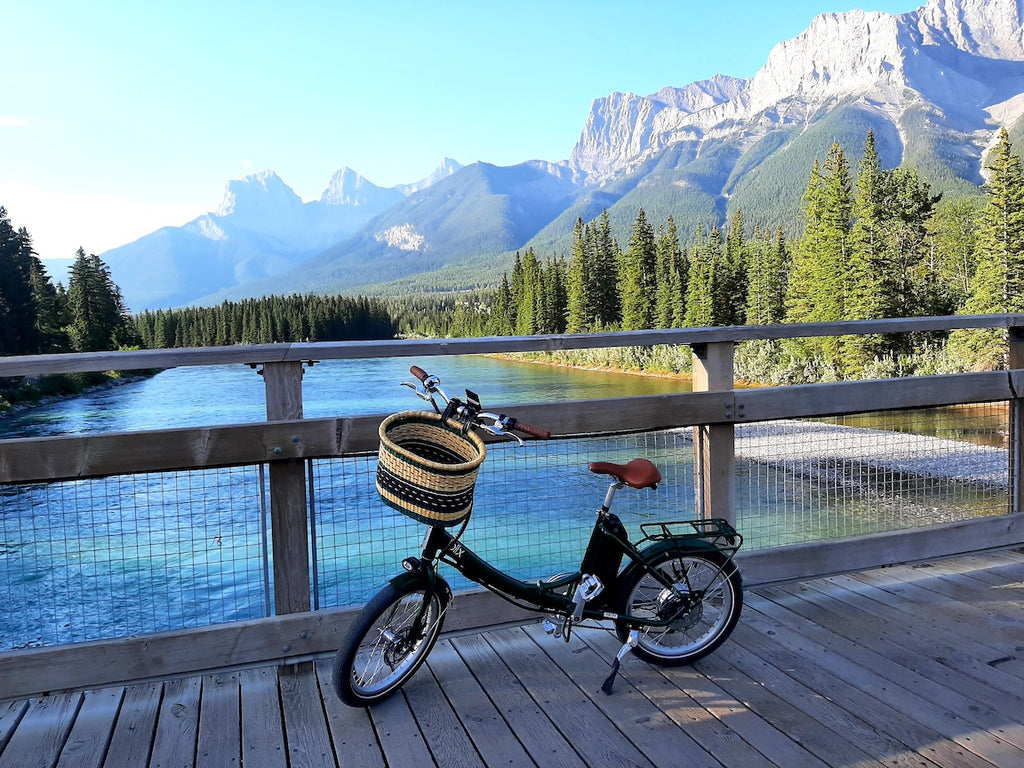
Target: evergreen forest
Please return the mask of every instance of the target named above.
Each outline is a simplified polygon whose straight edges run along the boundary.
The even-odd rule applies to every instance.
[[[882,169],[870,130],[855,169],[838,143],[811,168],[801,204],[801,232],[791,239],[782,231],[750,227],[739,210],[723,226],[693,233],[683,244],[672,217],[655,225],[640,209],[624,248],[612,237],[607,210],[592,222],[576,221],[570,252],[541,259],[531,248],[516,254],[510,275],[505,273],[497,289],[426,308],[415,302],[397,317],[402,333],[434,336],[517,335],[796,322],[827,322],[954,314],[1014,313],[1024,309],[1024,171],[1004,129],[988,158],[988,180],[979,196],[943,200],[913,168]],[[948,338],[935,334],[855,336],[742,344],[737,356],[738,373],[749,380],[778,383],[993,368],[1003,365],[1004,344],[999,332],[963,331]],[[628,366],[681,371],[687,364],[687,356],[664,350],[646,350],[619,357]],[[600,356],[592,354],[576,361],[594,364]]]
[[[740,210],[712,229],[680,234],[672,217],[653,223],[640,208],[624,245],[613,237],[607,209],[592,221],[576,221],[568,253],[538,255],[531,247],[517,253],[495,287],[469,292],[384,299],[296,295],[130,314],[104,262],[79,248],[66,287],[50,280],[25,228],[16,229],[0,206],[0,355],[306,341],[388,338],[398,335],[440,337],[549,334],[656,328],[841,321],[929,315],[1024,312],[1024,170],[1004,128],[987,158],[987,182],[977,196],[943,199],[913,167],[882,168],[870,130],[854,167],[838,143],[810,169],[801,205],[799,232],[789,233],[745,221]],[[737,356],[738,375],[751,380],[774,383],[993,368],[1003,365],[1004,343],[999,332],[962,331],[948,335],[838,337],[742,344]],[[677,371],[688,368],[689,354],[678,349],[650,349],[567,355],[568,362]]]

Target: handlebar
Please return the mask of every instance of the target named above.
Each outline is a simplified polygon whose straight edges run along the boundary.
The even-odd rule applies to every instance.
[[[548,430],[524,423],[513,417],[481,411],[450,397],[440,386],[440,378],[429,374],[419,366],[411,365],[410,372],[423,386],[425,393],[416,392],[420,397],[432,403],[437,411],[441,412],[434,400],[434,394],[440,395],[447,407],[454,402],[461,414],[475,425],[495,434],[506,434],[513,431],[534,437],[544,439],[550,438],[551,434]],[[480,402],[475,402],[477,409]],[[416,389],[414,385],[408,384],[412,388]],[[467,392],[467,397],[472,394]]]

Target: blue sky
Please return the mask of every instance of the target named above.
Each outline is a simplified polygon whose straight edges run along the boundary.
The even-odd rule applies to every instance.
[[[14,225],[28,228],[43,259],[71,257],[79,245],[97,254],[166,225],[177,226],[219,205],[226,181],[271,168],[305,200],[319,198],[334,171],[347,165],[382,187],[417,180],[429,174],[445,155],[466,164],[480,160],[506,166],[530,159],[558,161],[569,156],[594,99],[619,90],[647,94],[666,86],[680,86],[720,73],[743,77],[755,75],[776,43],[800,34],[817,14],[858,8],[899,13],[915,9],[925,0],[787,0],[783,4],[756,0],[610,2],[606,0],[517,0],[513,3],[314,0],[150,3],[134,0],[5,0],[0,17],[5,31],[0,60],[4,79],[0,104],[0,200]]]

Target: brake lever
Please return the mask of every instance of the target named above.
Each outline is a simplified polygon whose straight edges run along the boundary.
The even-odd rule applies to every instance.
[[[519,436],[514,433],[494,424],[491,425],[479,424],[479,427],[484,430],[498,436],[506,436],[511,438],[517,442],[521,446],[525,445],[523,440]]]
[[[401,382],[401,385],[412,389],[417,396],[421,399],[432,404],[436,404],[432,394],[425,390],[421,390],[417,385],[411,382]]]

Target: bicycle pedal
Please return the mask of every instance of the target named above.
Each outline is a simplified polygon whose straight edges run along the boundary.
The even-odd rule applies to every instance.
[[[544,618],[542,622],[542,626],[546,634],[550,635],[557,638],[561,637],[562,633],[562,629],[560,625],[548,618]]]
[[[586,603],[594,599],[603,591],[604,587],[600,579],[593,575],[588,574],[583,577],[574,594],[574,610],[572,616],[572,620],[577,623],[581,621],[584,609]]]

